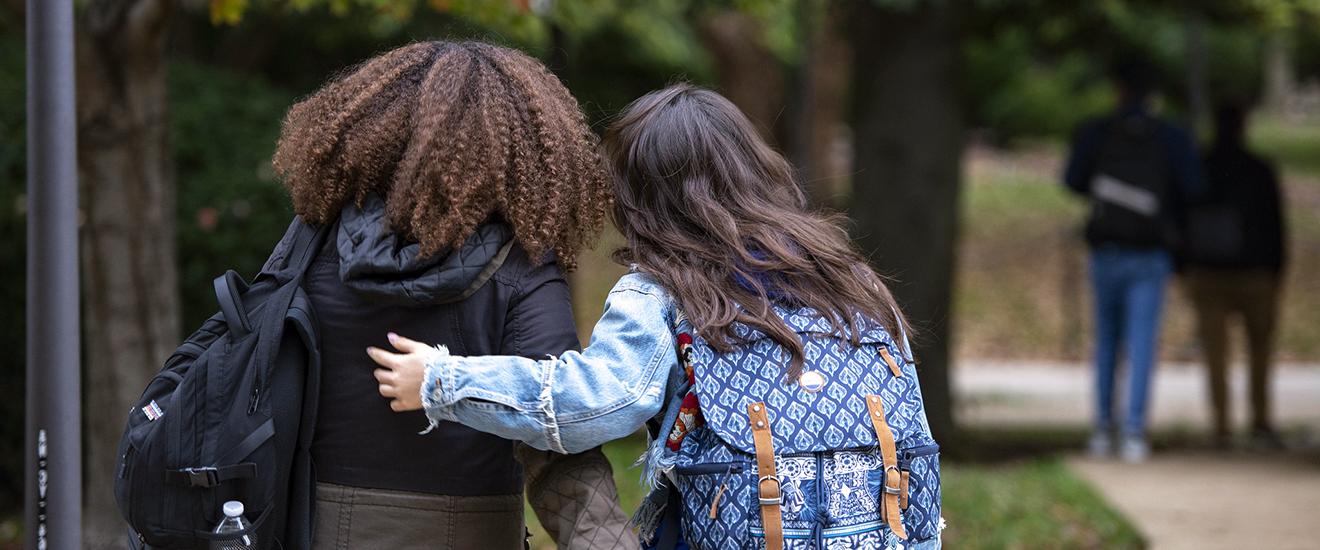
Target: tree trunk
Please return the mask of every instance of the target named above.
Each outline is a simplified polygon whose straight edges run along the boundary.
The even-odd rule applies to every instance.
[[[814,205],[836,207],[846,193],[847,176],[851,159],[841,155],[840,151],[848,142],[844,118],[850,73],[849,61],[851,54],[848,43],[842,33],[847,13],[839,2],[828,2],[821,11],[819,23],[811,29],[803,62],[809,66],[807,86],[809,90],[803,102],[808,113],[804,118],[805,132],[799,134],[797,139],[806,140],[798,150],[803,157],[799,162],[799,168],[807,191]]]
[[[1287,114],[1290,101],[1296,85],[1289,40],[1292,28],[1275,30],[1268,36],[1265,47],[1265,64],[1264,95],[1266,108],[1275,115],[1282,116]]]
[[[1208,54],[1205,36],[1205,19],[1203,15],[1193,10],[1189,10],[1186,16],[1185,29],[1185,48],[1187,68],[1187,113],[1186,127],[1194,138],[1202,124],[1210,119],[1208,69]]]
[[[784,108],[785,92],[784,65],[763,43],[760,25],[752,16],[732,10],[714,12],[701,12],[695,26],[701,40],[713,61],[715,74],[719,77],[720,91],[750,119],[766,139],[774,143],[779,115]]]
[[[886,9],[865,0],[852,2],[853,95],[854,187],[851,206],[859,244],[880,271],[897,279],[891,286],[902,308],[918,330],[914,344],[927,412],[934,435],[951,448],[955,444],[949,376],[951,295],[955,256],[963,133],[956,79],[959,53],[953,3],[947,2],[921,2],[912,8]]]
[[[123,548],[125,540],[124,525],[115,507],[112,492],[117,443],[123,429],[124,415],[178,342],[180,318],[175,259],[175,191],[167,132],[165,43],[172,4],[170,0],[93,0],[86,5],[77,30],[78,157],[83,217],[81,236],[86,333],[85,436],[84,547],[89,548]]]

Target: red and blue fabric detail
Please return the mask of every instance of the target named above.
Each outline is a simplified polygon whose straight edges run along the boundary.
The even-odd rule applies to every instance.
[[[695,389],[695,380],[691,360],[693,340],[690,334],[684,332],[677,335],[678,345],[678,357],[685,370],[690,389],[681,402],[679,412],[665,444],[672,451],[678,451],[686,435],[704,423]]]

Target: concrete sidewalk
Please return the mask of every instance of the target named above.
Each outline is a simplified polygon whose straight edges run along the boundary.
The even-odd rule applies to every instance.
[[[1040,362],[963,361],[954,366],[953,389],[958,399],[957,420],[967,425],[1008,425],[1019,424],[1087,427],[1091,421],[1093,404],[1093,375],[1090,366],[1078,363]],[[1148,413],[1151,429],[1208,429],[1210,415],[1204,370],[1199,364],[1162,363],[1155,373]],[[1279,428],[1297,429],[1314,434],[1320,430],[1320,364],[1282,364],[1277,367],[1273,382],[1273,410]],[[1233,416],[1237,427],[1246,426],[1248,413],[1245,365],[1234,365],[1230,379]],[[1122,379],[1118,389],[1126,388],[1126,379]]]
[[[1158,448],[1149,462],[1138,465],[1076,457],[1068,459],[1069,466],[1088,482],[1144,534],[1153,550],[1239,548],[1320,549],[1320,460],[1313,451],[1320,446],[1320,364],[1292,364],[1280,366],[1273,381],[1275,423],[1288,433],[1290,446],[1310,449],[1311,454],[1187,451],[1162,451]],[[953,371],[959,421],[969,426],[1064,426],[1087,430],[1092,416],[1092,377],[1090,367],[1080,364],[1015,362],[964,362]],[[1203,368],[1193,364],[1162,364],[1154,381],[1150,414],[1151,430],[1188,430],[1205,433],[1210,426]],[[1240,429],[1247,423],[1245,369],[1239,364],[1231,377],[1235,423]]]
[[[1234,454],[1214,455],[1206,453],[1156,453],[1149,462],[1134,467],[1115,460],[1101,461],[1078,458],[1068,460],[1069,466],[1090,483],[1145,536],[1152,550],[1261,549],[1296,550],[1320,548],[1320,463],[1295,456]]]

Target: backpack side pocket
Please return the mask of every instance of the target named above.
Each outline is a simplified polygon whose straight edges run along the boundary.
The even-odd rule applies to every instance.
[[[735,541],[744,543],[750,540],[753,515],[759,513],[756,507],[755,466],[746,459],[727,462],[694,464],[676,467],[674,471],[682,501],[681,526],[684,540],[693,548],[723,548]],[[746,544],[738,544],[733,547],[742,547]]]
[[[902,491],[900,505],[902,509],[903,523],[911,541],[921,541],[937,537],[940,531],[941,511],[939,457],[939,445],[931,444],[900,451],[899,469],[902,476]]]

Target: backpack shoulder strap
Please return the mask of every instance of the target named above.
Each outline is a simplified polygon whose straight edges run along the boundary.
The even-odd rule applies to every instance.
[[[304,222],[300,216],[295,217],[261,269],[258,278],[271,277],[283,283],[301,276],[316,255],[316,252],[324,242],[335,223],[327,223],[318,228]]]

